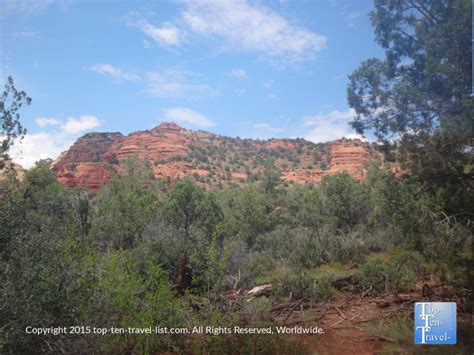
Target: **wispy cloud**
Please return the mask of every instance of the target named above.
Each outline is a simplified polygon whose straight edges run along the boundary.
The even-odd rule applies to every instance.
[[[285,128],[275,127],[267,123],[258,123],[251,126],[255,129],[258,130],[259,135],[264,136],[270,136],[285,131]]]
[[[344,111],[335,110],[325,114],[321,113],[313,116],[305,117],[303,120],[303,126],[307,131],[305,138],[314,142],[325,142],[331,140],[339,139],[344,137],[349,138],[363,138],[356,134],[349,125],[349,123],[355,116],[355,112],[353,109],[349,109]]]
[[[179,28],[173,22],[166,22],[159,26],[152,23],[149,20],[142,17],[137,13],[130,13],[125,19],[126,24],[131,27],[137,28],[150,38],[155,43],[161,46],[180,46],[184,42],[186,35],[185,31]],[[145,40],[145,47],[150,48],[150,42]]]
[[[142,21],[139,26],[142,31],[151,38],[155,42],[160,45],[169,46],[179,46],[183,41],[185,37],[184,32],[177,28],[176,26],[169,22],[165,23],[160,27],[155,26],[147,22]]]
[[[214,122],[202,114],[192,110],[188,108],[180,107],[174,108],[163,109],[164,116],[167,120],[176,121],[183,124],[188,124],[195,127],[204,128],[208,128],[214,126],[215,124]]]
[[[39,33],[34,31],[17,31],[19,32],[14,32],[13,35],[15,38],[26,39],[34,39],[39,37]]]
[[[96,127],[100,126],[101,122],[97,117],[89,115],[82,115],[77,118],[75,117],[69,117],[65,123],[62,127],[65,133],[74,134],[89,130]]]
[[[78,118],[74,117],[68,117],[66,121],[61,120],[54,118],[46,118],[38,117],[35,121],[39,127],[53,126],[60,127],[61,131],[67,134],[75,134],[95,128],[101,125],[101,121],[97,117],[90,115],[80,115]]]
[[[9,154],[13,161],[19,164],[24,168],[29,168],[33,166],[35,162],[41,159],[45,159],[49,158],[54,159],[58,157],[60,153],[67,149],[67,148],[73,144],[75,137],[69,135],[62,132],[40,132],[38,133],[28,134],[20,141],[15,143],[9,150]]]
[[[274,80],[268,80],[264,82],[263,85],[265,88],[269,89],[273,88],[274,84]]]
[[[57,1],[53,0],[3,0],[0,6],[0,10],[6,14],[11,13],[17,13],[29,15],[33,15],[38,13],[42,11]]]
[[[176,69],[169,69],[160,71],[148,73],[147,77],[148,83],[147,93],[153,96],[164,98],[180,98],[195,99],[217,95],[218,91],[208,85],[195,82],[198,75],[187,71]]]
[[[65,120],[49,117],[48,118],[40,117],[35,120],[38,126],[44,130],[36,133],[28,133],[21,141],[17,141],[9,150],[9,154],[15,162],[21,165],[25,168],[30,168],[37,160],[49,158],[54,159],[62,152],[72,145],[79,135],[87,131],[100,126],[101,122],[97,117],[89,115],[81,115],[78,117],[70,117]]]
[[[281,59],[285,61],[300,61],[314,58],[317,53],[325,48],[328,38],[309,29],[292,23],[285,17],[269,7],[257,4],[252,4],[247,0],[218,1],[214,0],[181,0],[180,3],[184,4],[184,8],[179,17],[173,20],[157,25],[137,12],[133,12],[124,18],[127,25],[139,29],[155,43],[161,46],[170,47],[178,47],[186,42],[190,43],[193,36],[197,36],[211,40],[216,39],[221,50],[256,52],[277,62]],[[148,49],[151,45],[151,41],[145,39],[144,44]]]
[[[233,68],[228,74],[228,76],[236,78],[247,78],[247,74],[246,70],[239,68]]]
[[[237,96],[242,96],[246,94],[247,92],[248,91],[244,88],[239,88],[234,90],[234,94],[239,95]]]
[[[355,112],[353,109],[349,109],[345,111],[334,110],[328,113],[324,114],[321,113],[313,116],[306,116],[303,120],[305,126],[313,126],[321,124],[321,122],[338,122],[342,121],[347,122],[351,119],[355,117]]]
[[[282,57],[296,61],[310,58],[325,47],[327,38],[310,30],[290,24],[286,19],[271,9],[263,6],[251,5],[245,0],[222,1],[206,0],[185,0],[186,8],[182,15],[185,22],[193,32],[202,36],[220,38],[223,42],[225,48],[232,50],[254,51],[273,57]]]
[[[47,126],[57,126],[62,124],[62,121],[55,118],[43,118],[39,117],[41,118],[36,118],[35,122],[36,122],[38,126],[42,127]]]
[[[137,75],[128,72],[111,64],[95,64],[88,68],[92,71],[115,78],[115,79],[127,81],[139,81],[141,78]]]

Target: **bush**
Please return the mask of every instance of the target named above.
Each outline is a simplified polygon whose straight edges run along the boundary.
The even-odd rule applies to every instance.
[[[402,253],[393,257],[388,260],[381,256],[368,256],[354,277],[364,290],[372,290],[376,292],[405,291],[412,289],[416,280],[416,274],[410,261],[418,256],[412,253]]]
[[[299,271],[291,270],[279,277],[275,277],[273,280],[274,287],[273,288],[273,293],[278,297],[282,297],[294,299],[300,299],[304,297],[307,297],[313,301],[324,302],[334,298],[337,293],[336,289],[333,286],[333,281],[331,277],[324,276],[320,277],[315,277],[304,271]]]

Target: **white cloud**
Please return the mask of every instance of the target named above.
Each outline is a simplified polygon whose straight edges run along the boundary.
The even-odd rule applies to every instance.
[[[228,74],[229,76],[237,78],[247,78],[247,74],[246,70],[239,68],[234,68],[236,69],[232,69]]]
[[[304,138],[305,138],[313,142],[324,142],[332,140],[339,139],[344,137],[349,138],[357,138],[362,139],[361,135],[355,134],[349,124],[349,123],[355,116],[355,112],[353,109],[349,109],[345,111],[335,110],[325,114],[320,114],[313,116],[303,118],[303,126],[309,129]]]
[[[157,72],[148,73],[148,78],[149,84],[146,90],[147,93],[153,96],[165,98],[180,98],[195,99],[208,96],[215,96],[218,92],[208,85],[195,83],[193,78],[198,76],[189,72],[176,69],[170,69]]]
[[[72,136],[62,133],[38,132],[40,133],[28,134],[20,141],[15,142],[13,146],[9,150],[9,154],[13,161],[21,165],[22,167],[27,169],[33,166],[37,160],[49,158],[54,159],[58,157],[60,153],[67,149],[76,140]]]
[[[256,123],[258,124],[254,124],[252,127],[260,131],[260,133],[266,136],[277,133],[283,132],[284,130],[283,128],[275,127],[267,123]]]
[[[164,117],[168,120],[176,121],[182,123],[202,128],[206,128],[211,127],[215,125],[210,119],[203,115],[199,113],[188,108],[179,107],[175,108],[163,109]]]
[[[139,81],[140,77],[134,74],[126,72],[120,68],[114,66],[110,64],[98,64],[91,66],[89,69],[98,73],[106,75],[109,75],[116,79],[127,81]]]
[[[57,126],[62,124],[62,121],[55,118],[36,118],[36,124],[41,127],[48,126]]]
[[[38,126],[49,129],[35,133],[29,133],[20,141],[16,141],[13,146],[9,149],[9,153],[13,161],[21,165],[25,168],[30,168],[36,161],[47,158],[56,159],[60,153],[67,149],[83,132],[98,127],[102,122],[96,117],[89,115],[82,115],[78,117],[70,117],[65,121],[54,118],[38,118],[35,120]]]
[[[3,0],[0,6],[0,10],[6,13],[15,12],[23,14],[32,15],[37,14],[51,5],[56,1],[53,0]]]
[[[323,122],[337,122],[341,121],[346,122],[355,117],[355,112],[353,109],[349,109],[345,111],[334,110],[328,113],[324,114],[320,114],[313,116],[305,117],[303,121],[305,126],[312,126],[321,124]]]
[[[154,40],[157,44],[162,45],[166,45],[179,46],[184,39],[184,32],[183,32],[171,23],[167,22],[161,27],[157,27],[151,24],[144,21],[141,21],[139,26],[142,31]]]
[[[267,81],[263,83],[263,86],[268,89],[269,89],[273,88],[274,82],[274,80],[267,80]]]
[[[292,25],[283,17],[271,9],[261,6],[252,6],[245,0],[222,1],[208,0],[186,0],[187,7],[182,16],[185,21],[195,33],[204,36],[221,38],[228,49],[260,52],[266,55],[284,57],[291,60],[301,60],[312,56],[324,48],[327,38],[307,29]]]
[[[80,132],[92,129],[93,128],[98,127],[101,123],[99,119],[93,116],[87,115],[82,115],[78,117],[80,118],[69,117],[66,122],[62,127],[65,133],[72,134],[80,133]]]

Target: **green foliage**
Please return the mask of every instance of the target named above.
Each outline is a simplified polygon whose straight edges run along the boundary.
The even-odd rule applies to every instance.
[[[22,138],[26,133],[26,129],[21,125],[19,111],[23,105],[31,105],[31,98],[23,91],[19,91],[15,88],[13,78],[9,76],[5,85],[4,90],[0,98],[0,123],[1,129],[0,134],[2,138],[0,149],[0,155],[5,154],[16,138]]]
[[[84,279],[91,271],[84,261],[91,250],[83,242],[84,225],[83,206],[84,201],[77,191],[67,189],[58,183],[54,175],[49,169],[49,162],[43,160],[26,174],[24,181],[20,183],[14,179],[7,181],[3,195],[0,201],[0,224],[2,231],[2,247],[0,251],[0,289],[2,306],[0,310],[0,351],[5,352],[22,353],[36,351],[51,351],[51,343],[58,352],[60,342],[68,344],[68,339],[59,335],[56,341],[47,337],[24,337],[25,326],[39,326],[44,325],[69,326],[77,321],[84,303],[91,295],[90,289],[85,286]]]
[[[358,224],[363,222],[368,212],[366,199],[361,188],[349,174],[346,172],[331,176],[324,176],[322,180],[320,189],[321,195],[322,213],[326,220],[332,225],[336,232],[349,232]]]
[[[447,192],[445,199],[447,214],[462,214],[465,220],[472,216],[474,194],[473,179],[472,123],[474,108],[474,99],[470,94],[472,89],[471,76],[471,22],[472,2],[465,0],[427,2],[418,0],[408,2],[387,0],[376,0],[374,10],[370,14],[377,42],[385,49],[386,58],[382,60],[373,58],[364,62],[351,75],[348,90],[348,102],[355,110],[357,115],[352,125],[360,133],[371,131],[387,146],[395,136],[401,161],[408,166],[412,174],[416,175],[424,185],[425,192],[436,194],[440,188]]]
[[[269,229],[270,219],[269,221],[270,203],[271,203],[265,194],[257,190],[253,187],[247,187],[239,190],[231,189],[226,191],[223,195],[223,199],[222,204],[224,212],[224,217],[222,229],[227,238],[241,238],[246,242],[248,246],[253,246],[257,235],[264,232]]]
[[[99,193],[99,202],[97,206],[97,211],[93,219],[91,235],[94,243],[105,249],[124,249],[131,248],[142,236],[144,228],[152,216],[156,212],[157,196],[156,189],[152,181],[153,175],[147,163],[139,160],[138,157],[132,157],[125,164],[125,170],[124,175],[114,175],[106,186],[101,189]]]
[[[165,200],[161,205],[162,214],[164,218],[178,229],[183,230],[186,238],[188,238],[199,230],[204,231],[207,237],[210,238],[217,224],[222,218],[222,214],[220,207],[214,194],[210,193],[206,193],[190,179],[185,179],[176,183],[170,190]]]
[[[319,186],[294,184],[287,188],[280,185],[267,189],[266,185],[229,188],[221,192],[206,191],[187,178],[167,188],[157,185],[147,164],[132,157],[121,175],[117,175],[95,195],[61,186],[51,171],[49,161],[41,161],[19,182],[12,173],[3,181],[0,202],[1,259],[0,290],[3,307],[0,311],[1,352],[63,351],[79,352],[83,350],[144,353],[215,349],[248,349],[251,345],[260,346],[258,338],[206,337],[201,342],[181,336],[150,337],[145,335],[97,336],[44,338],[24,336],[23,329],[26,324],[90,324],[103,327],[146,327],[158,324],[180,327],[194,324],[219,325],[237,324],[244,320],[257,323],[270,321],[268,308],[273,299],[307,299],[317,302],[326,302],[339,296],[332,283],[338,278],[352,275],[355,263],[361,265],[354,276],[356,290],[384,293],[411,290],[418,274],[433,273],[443,281],[461,288],[466,286],[472,274],[470,270],[472,234],[471,228],[444,213],[446,197],[442,191],[435,195],[424,193],[418,179],[401,179],[375,165],[370,168],[367,180],[358,184],[346,173],[326,177]],[[267,298],[243,304],[244,319],[239,318],[232,307],[226,315],[215,300],[230,289],[251,287],[264,282],[273,282],[273,294]],[[183,298],[176,298],[172,290],[183,255],[189,256],[192,281]],[[391,257],[371,256],[361,263],[363,256],[377,250]],[[276,341],[268,349],[286,349],[286,345]],[[190,308],[188,304],[200,304],[199,312]]]
[[[356,274],[356,278],[365,291],[388,292],[393,290],[397,291],[406,291],[413,288],[416,280],[416,266],[419,265],[420,258],[419,254],[405,252],[396,255],[388,260],[381,256],[368,256]]]
[[[153,259],[139,259],[124,251],[117,251],[102,259],[98,268],[98,282],[96,286],[96,295],[91,310],[96,310],[100,307],[100,312],[94,312],[88,316],[97,324],[107,327],[111,325],[122,328],[135,327],[154,327],[158,325],[164,327],[187,327],[184,316],[186,309],[185,303],[178,299],[175,299],[164,273],[159,265]],[[182,337],[176,336],[165,339],[161,337],[155,337],[144,334],[138,335],[130,334],[122,335],[118,334],[104,350],[110,351],[110,346],[118,350],[126,348],[133,352],[148,353],[158,349],[167,350],[183,343]]]
[[[337,292],[332,283],[333,280],[329,276],[315,277],[308,272],[302,271],[291,270],[273,280],[275,286],[274,291],[277,297],[281,297],[299,299],[306,297],[317,302],[325,302],[331,300],[336,296]]]

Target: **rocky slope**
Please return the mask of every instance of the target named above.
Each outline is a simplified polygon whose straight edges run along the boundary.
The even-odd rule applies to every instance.
[[[367,167],[372,160],[382,158],[373,147],[356,139],[350,140],[344,139],[326,143],[315,144],[302,139],[274,139],[265,141],[225,137],[202,131],[187,130],[174,123],[163,123],[148,131],[138,131],[125,136],[119,133],[90,133],[80,138],[54,162],[52,168],[56,173],[60,182],[67,186],[74,187],[83,186],[93,191],[104,185],[113,174],[121,170],[121,164],[132,155],[136,155],[141,159],[147,159],[152,167],[155,177],[169,183],[190,175],[202,186],[222,188],[232,183],[239,184],[258,181],[264,169],[270,162],[281,170],[281,179],[288,182],[293,181],[298,183],[319,182],[322,176],[339,172],[346,171],[358,181],[365,177]]]

